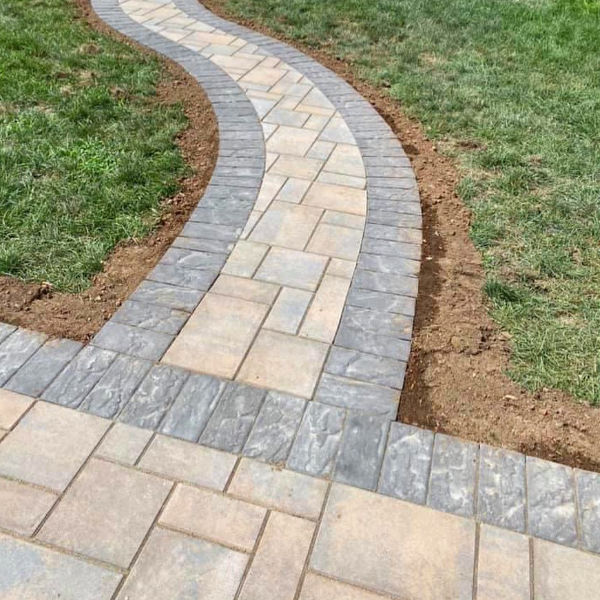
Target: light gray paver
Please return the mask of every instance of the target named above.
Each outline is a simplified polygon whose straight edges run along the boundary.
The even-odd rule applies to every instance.
[[[430,507],[464,516],[472,516],[474,512],[476,469],[477,465],[477,445],[442,434],[437,434],[435,437],[432,460],[429,490],[427,503]]]
[[[57,377],[42,395],[43,399],[70,407],[78,407],[85,397],[111,365],[116,356],[114,352],[87,345]]]
[[[525,457],[521,454],[491,447],[482,444],[480,451],[478,498],[478,515],[481,520],[491,524],[521,532],[525,531],[525,511],[526,501],[525,478]]]
[[[162,433],[191,441],[197,441],[214,411],[226,385],[225,381],[206,375],[192,374],[187,380],[159,428]]]
[[[24,600],[54,600],[58,597],[62,600],[110,600],[121,578],[120,574],[54,551],[0,534],[0,555],[3,559],[0,563],[0,590],[5,598]]]
[[[0,344],[0,385],[3,385],[42,345],[46,341],[46,336],[42,334],[19,328],[6,337],[4,341]]]
[[[265,395],[265,391],[247,386],[231,383],[222,395],[200,439],[201,443],[220,449],[233,452],[240,452],[248,436],[262,404]]]
[[[529,533],[542,538],[568,545],[575,545],[577,538],[574,491],[572,471],[565,466],[531,457],[527,457],[526,461],[527,475],[528,505],[528,521]]]
[[[82,347],[81,343],[65,339],[54,339],[46,342],[8,381],[5,385],[6,388],[27,395],[36,397],[40,395],[66,365],[72,360]]]
[[[158,426],[167,410],[174,400],[188,376],[187,372],[164,365],[156,365],[150,371],[118,417],[120,421],[133,425],[153,429]]]
[[[124,355],[118,355],[91,391],[79,406],[83,410],[107,418],[112,418],[118,415],[126,404],[131,398],[134,392],[151,368],[152,362]]]
[[[243,449],[243,455],[276,463],[286,460],[306,406],[306,401],[296,397],[269,391]]]
[[[581,531],[582,541],[585,548],[593,552],[600,553],[600,474],[582,471],[575,471],[576,484],[577,488],[578,512],[581,525]]]
[[[339,408],[311,401],[308,405],[287,462],[288,468],[319,476],[328,476],[332,471],[340,444],[345,416],[345,411]]]
[[[381,472],[379,490],[382,493],[420,504],[425,504],[431,465],[434,435],[429,431],[394,421],[391,425],[384,461]]]

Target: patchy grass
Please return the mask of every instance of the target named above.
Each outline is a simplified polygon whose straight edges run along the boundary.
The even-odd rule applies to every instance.
[[[425,126],[429,136],[440,141],[440,147],[457,158],[462,177],[458,193],[473,211],[472,239],[483,254],[487,275],[486,290],[493,316],[513,338],[512,377],[531,389],[557,387],[593,404],[600,403],[600,39],[600,0],[315,0],[224,0],[228,12],[253,20],[350,63],[359,76],[384,89]]]
[[[59,290],[80,291],[89,285],[91,277],[101,269],[102,262],[118,242],[145,236],[158,221],[160,200],[174,193],[186,169],[174,139],[186,124],[182,106],[160,106],[155,100],[157,85],[164,74],[159,60],[96,32],[78,18],[75,7],[70,0],[1,0],[0,11],[0,273],[34,281],[49,281]]]

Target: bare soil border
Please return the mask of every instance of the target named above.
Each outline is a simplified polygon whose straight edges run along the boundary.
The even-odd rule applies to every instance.
[[[191,168],[192,174],[180,182],[180,191],[174,196],[163,201],[160,223],[152,233],[144,239],[118,245],[106,260],[102,271],[94,278],[91,286],[81,294],[55,293],[47,283],[25,283],[12,277],[0,276],[0,321],[43,332],[49,335],[86,342],[95,334],[152,269],[178,234],[204,192],[215,166],[218,149],[218,132],[216,119],[209,101],[197,81],[174,62],[162,57],[165,66],[164,76],[157,89],[156,102],[169,104],[182,103],[189,126],[178,136],[177,143],[185,161]],[[117,33],[96,16],[87,0],[74,0],[79,12],[79,17],[94,29],[135,47],[140,51],[148,53],[152,51]]]

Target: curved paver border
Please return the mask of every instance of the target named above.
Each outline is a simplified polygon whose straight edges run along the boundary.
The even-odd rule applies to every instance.
[[[198,302],[203,291],[160,279],[181,276],[173,260],[166,255],[159,274],[153,273],[130,300],[132,305],[148,303],[158,313],[130,310],[129,317],[116,316],[99,339],[87,347],[68,340],[47,340],[46,336],[0,323],[0,384],[8,389],[194,442],[274,463],[285,463],[289,468],[367,489],[501,527],[600,553],[600,475],[507,451],[468,442],[355,410],[338,389],[334,399],[345,408],[241,385],[155,363],[152,357],[130,356],[130,345],[123,351],[120,340],[158,357],[161,335],[171,336]],[[234,83],[205,59],[143,28],[121,13],[115,0],[94,0],[95,10],[114,28],[182,64],[202,84],[215,107],[222,138],[217,168],[198,210],[238,220],[233,228],[241,228],[254,202],[262,177],[261,164],[241,164],[259,153],[264,164],[263,138],[254,110]],[[413,176],[409,172],[388,182],[389,165],[409,167],[398,141],[369,104],[339,78],[304,55],[280,43],[214,17],[191,0],[176,0],[178,5],[212,19],[220,28],[245,32],[243,36],[309,75],[353,126],[367,167],[369,203],[368,223],[376,225],[396,217],[399,231],[415,231],[420,210]],[[195,236],[197,247],[221,248],[225,257],[231,241],[213,237]],[[369,249],[381,239],[366,232],[359,262],[372,254]],[[362,285],[360,273],[372,270],[359,268],[352,286],[355,295],[366,290],[375,299],[377,290],[369,290]],[[414,314],[414,295],[406,295],[405,314]],[[152,331],[154,336],[138,338],[127,327]],[[189,248],[181,239],[173,245],[171,255]],[[402,253],[379,255],[408,259]],[[233,235],[224,222],[223,236]],[[240,183],[231,190],[232,178]]]

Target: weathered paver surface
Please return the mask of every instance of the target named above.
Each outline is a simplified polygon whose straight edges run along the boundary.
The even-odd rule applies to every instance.
[[[0,323],[0,599],[86,599],[321,600],[594,599],[600,596],[600,475],[394,422],[409,352],[420,261],[420,206],[414,174],[398,140],[371,106],[333,73],[294,49],[216,17],[193,0],[93,0],[96,11],[110,26],[181,64],[203,86],[216,112],[220,136],[219,158],[209,186],[181,234],[147,278],[87,347]]]

